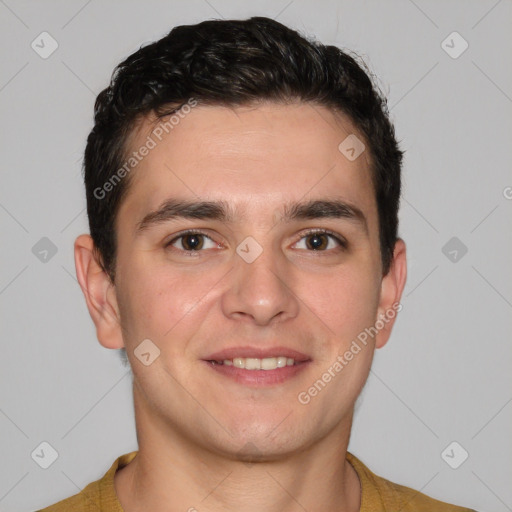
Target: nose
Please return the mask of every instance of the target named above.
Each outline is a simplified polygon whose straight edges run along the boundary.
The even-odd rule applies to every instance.
[[[238,252],[234,256],[234,268],[229,274],[229,284],[222,298],[222,307],[224,314],[228,317],[253,323],[260,326],[268,325],[274,322],[283,322],[298,315],[299,307],[299,301],[292,289],[292,269],[284,256],[269,246],[261,246],[263,250],[255,260],[245,259]]]

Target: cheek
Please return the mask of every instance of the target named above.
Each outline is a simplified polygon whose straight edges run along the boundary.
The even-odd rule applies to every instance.
[[[170,269],[169,265],[133,261],[124,268],[131,268],[128,275],[119,275],[119,282],[123,285],[120,290],[123,299],[120,304],[121,314],[122,319],[132,343],[145,338],[151,339],[163,347],[167,340],[176,336],[179,332],[182,337],[186,337],[194,326],[198,325],[203,316],[207,314],[206,308],[209,298],[209,292],[214,293],[215,285],[219,278],[217,274],[187,269]]]
[[[353,268],[345,268],[341,268],[330,275],[315,279],[315,283],[311,283],[309,279],[305,279],[305,285],[301,293],[303,297],[310,297],[311,304],[307,304],[327,326],[343,340],[355,336],[362,330],[375,321],[379,298],[379,291],[378,283],[373,276],[372,269],[368,268],[357,270]]]

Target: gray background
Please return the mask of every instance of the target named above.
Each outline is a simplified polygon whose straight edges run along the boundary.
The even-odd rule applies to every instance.
[[[125,2],[92,0],[35,2],[0,0],[2,53],[0,99],[2,125],[0,211],[2,242],[0,273],[0,309],[2,317],[0,412],[0,511],[31,511],[73,494],[103,475],[117,456],[137,448],[131,394],[131,377],[115,352],[100,347],[75,276],[72,248],[75,237],[87,229],[80,165],[86,137],[92,126],[93,100],[108,81],[114,66],[142,43],[158,39],[176,25],[194,23],[211,18],[241,18],[265,14],[328,43],[357,51],[381,80],[406,157],[400,233],[408,244],[409,276],[402,302],[403,308],[389,344],[377,352],[373,368],[358,405],[349,449],[378,474],[442,500],[476,508],[480,512],[512,510],[512,378],[511,374],[512,242],[511,215],[512,49],[510,0],[453,1],[273,1],[242,2],[219,0]],[[60,455],[48,469],[42,469],[30,456],[43,440],[51,444]],[[470,454],[467,461],[453,470],[440,455],[455,440]],[[440,44],[455,30],[470,44],[457,59],[449,56]],[[45,60],[30,46],[46,30],[60,46]],[[45,236],[56,246],[57,253],[43,261],[31,249]],[[447,44],[459,51],[462,41],[450,39]],[[442,249],[453,236],[457,245]],[[461,457],[457,447],[451,460]]]

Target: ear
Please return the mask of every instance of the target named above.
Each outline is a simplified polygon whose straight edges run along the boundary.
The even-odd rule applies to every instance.
[[[376,336],[376,348],[382,348],[387,342],[390,336],[397,314],[402,308],[400,301],[405,284],[407,274],[406,247],[403,239],[398,239],[395,245],[392,260],[389,271],[382,279],[381,286],[380,299],[378,309],[378,316],[376,320],[376,326],[380,327]]]
[[[94,243],[90,235],[85,234],[80,236],[75,240],[74,249],[75,265],[78,280],[86,301],[90,315],[96,327],[97,338],[102,346],[112,349],[124,348],[124,344],[120,322],[119,310],[115,291],[115,287],[97,259],[94,250]]]

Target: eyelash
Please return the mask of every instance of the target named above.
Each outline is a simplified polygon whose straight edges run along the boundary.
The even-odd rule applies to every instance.
[[[215,242],[208,234],[199,229],[191,229],[182,232],[164,245],[164,248],[175,250],[188,255],[189,256],[195,256],[195,254],[199,254],[202,250],[195,251],[191,250],[186,250],[173,248],[172,244],[181,238],[191,234],[199,234],[204,236],[214,242]],[[308,230],[301,235],[299,241],[308,236],[316,234],[325,234],[331,236],[339,245],[342,250],[346,250],[348,245],[346,240],[336,233],[327,229],[313,229]],[[312,250],[306,252],[330,252],[331,250],[316,251]]]

